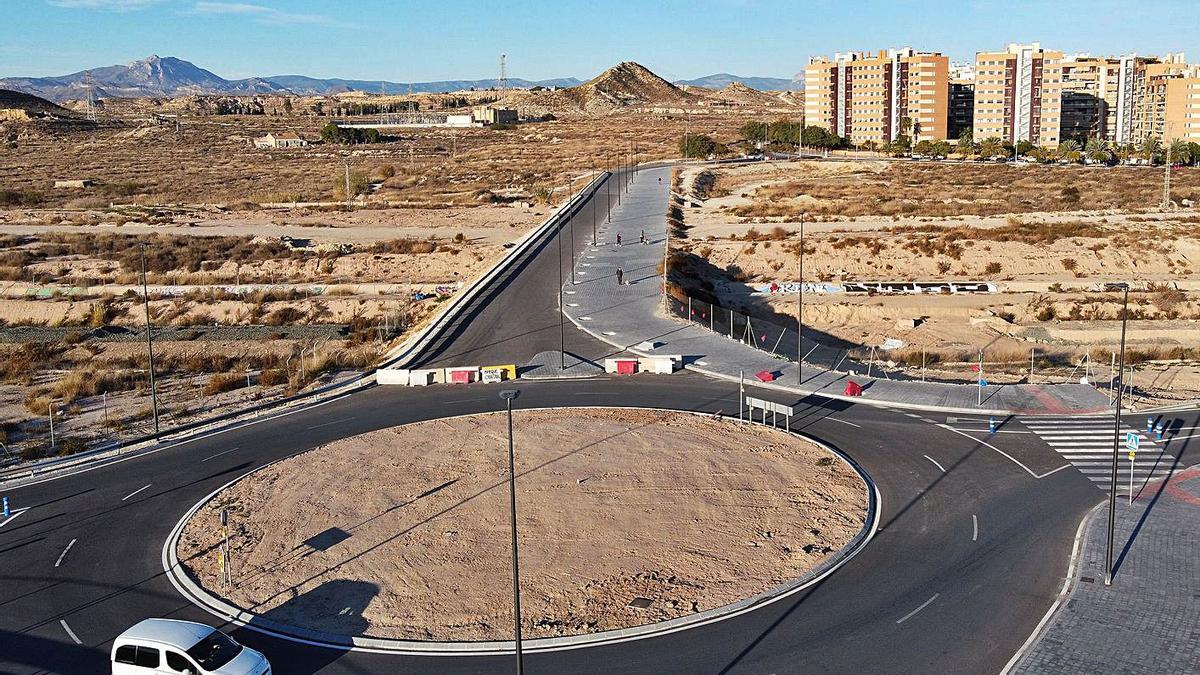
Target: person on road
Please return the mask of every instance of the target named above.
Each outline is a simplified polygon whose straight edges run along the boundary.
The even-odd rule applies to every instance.
[[[644,229],[642,231],[641,229],[640,239],[640,243],[644,245],[645,244],[647,243],[646,237]]]
[[[616,277],[618,285],[624,285],[623,276],[623,269],[619,266],[616,271]]]
[[[622,246],[622,237],[620,233],[617,233],[616,240],[617,247],[618,246]]]

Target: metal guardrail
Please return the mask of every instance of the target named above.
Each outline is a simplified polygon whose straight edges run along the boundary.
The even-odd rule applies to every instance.
[[[339,396],[354,390],[374,386],[375,370],[410,362],[422,353],[475,297],[493,282],[550,232],[569,220],[578,212],[586,197],[590,198],[610,174],[602,172],[516,245],[484,275],[477,279],[446,306],[437,318],[411,339],[398,347],[399,354],[385,356],[384,361],[371,370],[345,381],[179,425],[171,428],[125,440],[112,441],[90,450],[65,457],[51,458],[0,470],[0,482],[26,476],[32,476],[49,471],[68,468],[98,460],[106,453],[126,447],[167,439],[225,422],[233,422],[247,415],[283,408],[294,403],[311,399],[343,389]]]

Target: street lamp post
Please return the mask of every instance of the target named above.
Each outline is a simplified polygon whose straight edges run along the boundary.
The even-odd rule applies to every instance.
[[[1123,388],[1123,384],[1120,380],[1123,372],[1129,284],[1123,282],[1108,284],[1107,288],[1111,290],[1123,290],[1123,295],[1119,366],[1117,371],[1118,383],[1117,396],[1115,400],[1113,442],[1109,501],[1104,585],[1112,585],[1116,494],[1118,463],[1118,441],[1120,433],[1120,417]]]
[[[560,224],[556,236],[558,255],[557,267],[558,273],[558,297],[560,328],[560,368],[565,371],[565,330],[563,308],[563,286],[562,263],[562,227]]]
[[[149,378],[152,397],[152,411],[155,435],[159,433],[160,429],[157,399],[152,342],[152,327],[150,314],[145,257],[145,241],[139,243],[142,276],[143,292],[147,337],[148,363]]]
[[[593,214],[592,223],[593,235],[592,246],[595,247],[597,243],[597,235],[596,231],[598,215],[596,197],[597,186],[595,182],[596,178],[596,173],[594,165],[591,170],[592,176],[592,190],[591,199],[593,206]]]
[[[56,440],[54,426],[54,404],[60,402],[60,399],[52,399],[49,403],[48,409],[49,417],[49,426],[51,446],[51,450],[56,449]]]
[[[500,397],[506,401],[507,414],[510,504],[511,545],[512,561],[512,579],[514,603],[516,671],[517,675],[522,675],[523,667],[521,632],[521,619],[519,577],[519,567],[515,491],[515,471],[512,410],[512,401],[519,396],[520,390],[501,390]]]
[[[797,300],[797,326],[798,334],[797,338],[798,352],[797,356],[798,376],[798,385],[803,383],[802,369],[803,357],[802,326],[803,293],[804,231],[804,224],[805,216],[802,212],[800,216],[800,242],[799,265],[799,278]]]

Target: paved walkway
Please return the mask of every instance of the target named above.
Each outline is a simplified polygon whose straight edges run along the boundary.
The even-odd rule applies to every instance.
[[[1094,512],[1087,526],[1068,602],[1060,606],[1035,645],[1017,664],[1012,673],[1195,673],[1200,671],[1200,526],[1200,468],[1194,467],[1165,482],[1144,489],[1131,506],[1121,497],[1117,502],[1114,553],[1117,569],[1112,587],[1103,586],[1107,528],[1107,505]]]
[[[662,311],[661,281],[658,270],[662,261],[671,170],[665,167],[640,171],[619,205],[612,208],[611,221],[599,228],[597,245],[587,248],[576,264],[576,284],[567,283],[565,312],[574,323],[600,339],[634,353],[683,355],[689,368],[715,376],[736,380],[743,373],[748,380],[761,370],[775,373],[777,380],[765,385],[800,395],[817,393],[841,398],[848,378],[862,385],[864,401],[907,407],[962,412],[1043,414],[1047,413],[1100,412],[1108,409],[1107,397],[1088,385],[1004,385],[985,387],[981,401],[976,386],[869,378],[834,371],[806,363],[801,376],[794,362],[781,359],[692,323],[667,316]],[[862,365],[845,361],[841,368],[864,373]],[[660,343],[654,350],[639,349],[637,344],[648,341]],[[617,285],[616,271],[622,269],[625,284]],[[638,243],[644,231],[648,244]],[[622,238],[622,246],[615,244],[618,233]]]

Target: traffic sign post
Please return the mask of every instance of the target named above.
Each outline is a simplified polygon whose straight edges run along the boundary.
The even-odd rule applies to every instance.
[[[7,519],[11,516],[9,501],[8,497],[2,497],[2,503],[3,517]]]

